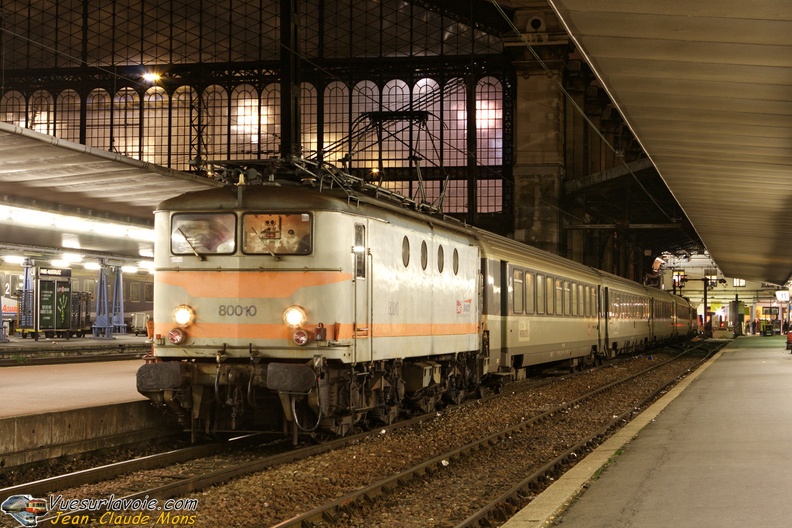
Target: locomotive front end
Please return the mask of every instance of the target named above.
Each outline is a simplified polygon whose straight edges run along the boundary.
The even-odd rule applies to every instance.
[[[329,364],[344,364],[354,360],[351,311],[350,245],[342,252],[340,244],[316,244],[318,230],[333,238],[339,215],[290,201],[289,194],[274,188],[233,193],[225,189],[195,193],[163,203],[156,214],[156,255],[153,357],[138,371],[138,390],[156,403],[168,407],[193,434],[229,431],[286,431],[313,430],[320,415],[319,384]],[[317,217],[323,217],[322,228],[317,227]]]

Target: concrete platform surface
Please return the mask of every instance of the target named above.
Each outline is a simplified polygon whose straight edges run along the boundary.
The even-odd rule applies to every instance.
[[[143,364],[142,360],[135,360],[72,364],[48,365],[35,365],[1,368],[0,376],[0,418],[74,409],[140,400],[146,399],[136,390],[136,371]]]
[[[786,336],[745,336],[732,342],[707,364],[705,369],[700,369],[556,482],[502,527],[507,528],[537,528],[551,526],[570,528],[730,528],[752,526],[766,528],[789,527],[792,517],[792,403],[792,355],[785,348]]]

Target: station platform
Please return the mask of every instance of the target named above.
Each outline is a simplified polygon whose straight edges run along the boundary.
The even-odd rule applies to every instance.
[[[49,412],[55,412],[134,401],[148,401],[136,389],[136,371],[144,363],[142,359],[121,361],[44,365],[30,365],[0,368],[0,419]]]
[[[732,341],[705,365],[687,377],[670,392],[571,469],[501,527],[506,528],[542,528],[552,526],[568,528],[724,528],[752,526],[786,528],[792,518],[792,455],[792,354],[786,350],[786,335],[776,336],[744,336]]]
[[[0,342],[0,352],[18,350],[26,350],[56,348],[84,348],[89,349],[93,348],[106,347],[140,346],[145,344],[147,339],[145,335],[138,336],[134,334],[124,334],[116,333],[111,339],[97,338],[89,336],[81,337],[63,338],[59,337],[53,338],[46,338],[42,336],[37,340],[31,337],[23,338],[18,335],[6,336],[6,341]]]

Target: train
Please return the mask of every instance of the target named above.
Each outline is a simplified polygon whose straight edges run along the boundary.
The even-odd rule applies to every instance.
[[[96,296],[99,282],[99,272],[95,269],[87,269],[78,263],[70,267],[52,266],[49,258],[42,256],[27,258],[27,264],[0,260],[0,276],[2,312],[2,321],[5,334],[23,337],[69,338],[92,335],[92,326],[96,320]],[[117,330],[137,335],[146,333],[145,323],[153,314],[153,276],[147,271],[133,273],[124,273],[122,282],[123,298],[124,328]],[[65,310],[64,321],[57,320],[62,311],[61,296],[68,299],[69,310]],[[108,297],[112,298],[114,284],[108,286]],[[27,286],[25,280],[26,272],[30,276]],[[36,306],[40,312],[36,318]],[[114,276],[117,271],[107,273]]]
[[[317,171],[299,181],[274,178],[256,185],[243,181],[221,188],[192,192],[163,201],[155,210],[154,345],[137,374],[137,390],[172,415],[196,438],[204,434],[267,430],[297,440],[304,435],[344,435],[354,428],[391,423],[404,414],[456,403],[525,376],[531,368],[548,365],[574,369],[623,353],[633,353],[696,334],[698,324],[694,306],[684,298],[592,268],[457,221],[426,205],[360,180],[342,186],[335,171],[329,177]]]

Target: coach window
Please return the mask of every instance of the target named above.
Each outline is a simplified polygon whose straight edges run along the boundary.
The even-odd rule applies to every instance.
[[[453,271],[455,275],[458,274],[459,268],[459,257],[458,250],[455,248],[453,252]]]
[[[537,275],[536,280],[536,310],[538,314],[544,314],[546,310],[545,276],[541,275]]]
[[[442,274],[444,267],[444,253],[443,246],[439,244],[438,248],[437,261],[438,272]]]
[[[582,303],[581,314],[585,316],[591,316],[590,297],[590,286],[581,286],[581,301]]]
[[[554,279],[551,277],[546,277],[546,290],[547,302],[546,311],[548,315],[551,315],[557,313],[559,307],[555,303],[556,299],[555,296],[554,283]]]
[[[533,273],[527,272],[525,274],[525,295],[526,307],[525,311],[527,314],[531,314],[535,313],[535,278]]]
[[[562,282],[560,279],[555,279],[555,289],[554,287],[555,295],[555,313],[558,315],[564,315],[564,294]]]
[[[580,304],[580,316],[589,316],[588,309],[588,286],[584,285],[580,285],[580,296],[579,300]]]
[[[591,313],[590,290],[590,286],[586,285],[583,288],[582,297],[583,295],[583,315],[589,317],[593,314]]]
[[[521,314],[524,310],[524,289],[523,278],[524,272],[521,270],[513,270],[513,312],[516,314]]]
[[[142,295],[141,288],[141,283],[137,282],[132,282],[134,283],[130,283],[130,287],[129,298],[130,302],[141,302]]]
[[[402,244],[402,258],[404,267],[407,268],[410,260],[410,246],[408,237],[404,236]]]
[[[23,276],[15,273],[10,274],[7,284],[6,293],[8,295],[15,294],[18,290],[22,289],[24,282]]]
[[[366,278],[366,253],[365,226],[361,224],[355,224],[355,243],[354,247],[355,263],[355,274],[356,278]]]
[[[153,284],[146,283],[144,286],[144,302],[149,303],[153,302]]]
[[[571,286],[569,281],[563,281],[563,303],[564,315],[567,316],[571,315]]]
[[[94,280],[84,279],[82,286],[82,291],[89,293],[91,300],[95,299],[96,286],[96,282]]]
[[[578,305],[579,298],[578,295],[578,289],[579,285],[576,283],[571,283],[571,315],[576,316],[579,314]]]
[[[421,265],[423,270],[427,270],[428,260],[428,249],[427,245],[425,241],[422,241],[421,248]]]

